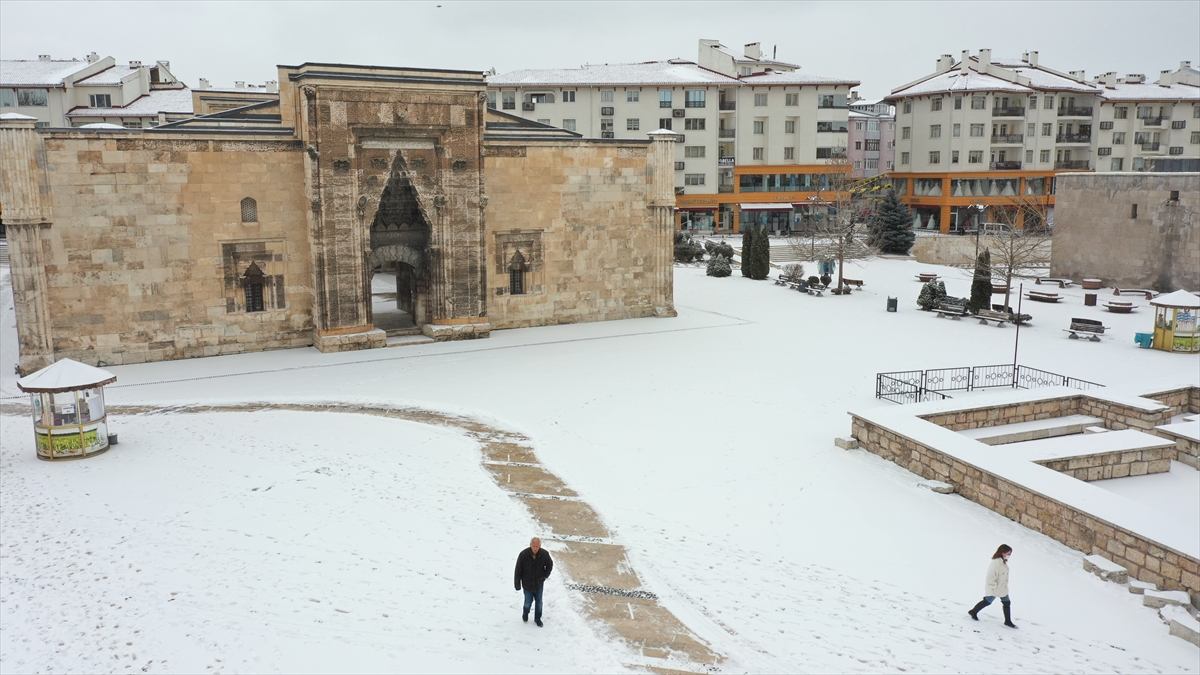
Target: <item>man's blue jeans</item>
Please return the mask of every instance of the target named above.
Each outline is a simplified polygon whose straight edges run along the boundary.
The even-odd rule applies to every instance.
[[[535,593],[528,590],[524,590],[524,600],[523,613],[528,614],[531,606],[536,600],[535,613],[535,621],[541,619],[543,603],[542,599],[544,587]]]
[[[996,596],[985,596],[984,600],[989,606],[995,600]],[[1002,604],[1009,604],[1010,602],[1009,596],[1006,595],[1000,598]]]

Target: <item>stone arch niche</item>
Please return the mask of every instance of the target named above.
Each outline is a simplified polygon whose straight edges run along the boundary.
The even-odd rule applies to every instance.
[[[435,151],[431,147],[409,149],[410,157],[406,159],[404,150],[396,151],[390,162],[378,155],[368,158],[373,170],[366,177],[366,192],[379,190],[373,215],[370,220],[370,250],[367,257],[368,282],[380,271],[396,274],[396,308],[410,317],[414,325],[419,326],[429,321],[429,310],[431,217],[425,212],[429,200],[423,198],[417,183],[433,186],[433,182],[426,171],[434,159]],[[364,207],[372,198],[364,195]],[[387,172],[379,172],[386,165]]]

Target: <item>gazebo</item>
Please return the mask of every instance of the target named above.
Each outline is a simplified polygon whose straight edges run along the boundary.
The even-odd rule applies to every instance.
[[[16,381],[18,387],[31,395],[37,455],[39,459],[54,461],[85,458],[105,452],[109,446],[103,387],[117,380],[113,373],[69,359],[64,359]]]
[[[1200,352],[1200,329],[1197,318],[1200,313],[1200,297],[1186,290],[1179,290],[1150,300],[1150,305],[1155,307],[1155,320],[1152,344],[1153,348],[1171,352],[1192,353]]]

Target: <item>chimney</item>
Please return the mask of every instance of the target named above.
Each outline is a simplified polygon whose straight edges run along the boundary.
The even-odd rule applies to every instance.
[[[1159,86],[1166,86],[1168,87],[1172,85],[1172,71],[1168,69],[1166,70],[1160,70],[1160,76],[1158,82]]]
[[[47,54],[48,55],[39,55],[38,59],[40,60],[38,61],[52,61],[51,56]]]
[[[138,69],[142,67],[142,61],[129,61],[129,67],[131,70]]]
[[[87,63],[94,63],[98,61],[100,57],[98,56],[97,52],[93,51],[88,55],[86,59]]]
[[[745,44],[744,47],[744,54],[747,58],[756,59],[756,60],[761,58],[761,43],[757,42]]]
[[[206,90],[211,88],[209,80],[205,78],[200,78],[198,83],[197,89],[202,90]]]
[[[279,90],[277,81],[272,80],[265,83],[265,88],[267,93],[278,93]]]
[[[936,72],[941,73],[949,71],[953,65],[953,56],[948,54],[943,54],[938,59],[936,67]]]
[[[1180,62],[1180,70],[1186,70],[1191,68],[1191,61],[1189,61],[1185,60]]]
[[[1069,71],[1069,75],[1078,81],[1082,82],[1086,81],[1085,74],[1085,70],[1080,70],[1076,71]]]
[[[1036,68],[1038,65],[1038,51],[1029,51],[1027,60],[1030,66]]]
[[[991,53],[991,49],[980,49],[978,58],[980,65],[980,72],[986,72],[986,67],[990,65]]]
[[[245,89],[245,82],[243,81],[235,81],[235,88],[238,89]]]
[[[965,72],[970,69],[968,64],[970,60],[970,50],[963,50],[961,59],[960,64],[960,70]]]
[[[1140,84],[1145,82],[1145,74],[1127,74],[1125,78],[1125,82],[1131,84]]]

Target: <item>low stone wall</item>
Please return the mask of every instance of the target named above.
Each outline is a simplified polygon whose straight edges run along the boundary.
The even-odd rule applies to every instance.
[[[1200,387],[1181,387],[1160,392],[1145,395],[1145,398],[1152,399],[1171,407],[1174,415],[1188,413],[1200,413]]]
[[[1027,422],[1076,414],[1080,414],[1080,396],[1063,397],[1063,398],[999,406],[990,406],[922,416],[920,418],[942,427],[955,431]]]
[[[1091,481],[1168,472],[1176,450],[1169,448],[1149,448],[1143,449],[1108,452],[1075,457],[1058,458],[1051,460],[1039,460],[1035,463],[1083,481]]]
[[[1133,428],[1153,433],[1155,427],[1169,422],[1172,416],[1172,410],[1168,408],[1149,410],[1141,407],[1108,400],[1099,399],[1086,396],[1081,396],[1079,404],[1079,413],[1104,419],[1104,427],[1114,430]]]
[[[852,413],[852,435],[864,449],[891,461],[924,478],[950,483],[963,496],[1085,554],[1099,554],[1125,567],[1134,578],[1154,584],[1162,589],[1186,590],[1195,596],[1200,593],[1200,559],[1167,549],[1127,529],[1115,526],[1079,509],[1025,488],[1012,481],[961,461],[926,444],[905,437],[883,426]],[[979,411],[964,411],[927,416],[927,418],[951,417],[970,412],[973,419]],[[964,420],[960,423],[986,421],[986,414],[984,420]],[[1038,406],[1034,402],[1017,406]]]

